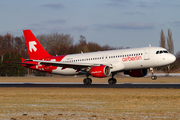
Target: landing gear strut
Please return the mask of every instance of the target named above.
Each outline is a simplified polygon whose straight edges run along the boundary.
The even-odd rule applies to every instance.
[[[154,73],[153,68],[150,68],[150,70],[152,73],[151,79],[154,80],[158,79],[157,78],[156,74],[155,76]]]
[[[88,73],[86,76],[87,78],[84,79],[83,82],[85,85],[91,85],[92,81],[92,79],[87,77],[89,77]]]
[[[118,81],[114,78],[113,78],[115,74],[118,74],[116,73],[112,73],[112,79],[111,77],[108,81],[109,84],[116,84],[117,82]]]

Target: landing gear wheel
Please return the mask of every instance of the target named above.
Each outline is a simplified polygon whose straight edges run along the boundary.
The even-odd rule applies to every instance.
[[[88,82],[89,86],[92,82],[92,79],[90,78],[88,78],[89,84]]]
[[[117,82],[117,80],[113,78],[110,78],[108,81],[109,84],[116,84]]]
[[[154,73],[153,68],[150,68],[150,70],[152,73],[151,79],[154,80],[158,79],[157,78],[156,74],[155,76]]]
[[[112,73],[112,78],[109,78],[108,83],[112,85],[117,83],[117,81],[114,77],[115,74],[118,74],[115,72]]]
[[[83,81],[83,82],[86,86],[88,83],[88,79],[86,77]]]
[[[92,79],[90,78],[85,78],[83,81],[84,84],[86,85],[90,85],[92,83]]]
[[[152,80],[156,80],[157,78],[158,77],[154,75],[152,76],[151,77]]]

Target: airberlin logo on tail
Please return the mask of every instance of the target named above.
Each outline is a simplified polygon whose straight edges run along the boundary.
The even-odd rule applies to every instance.
[[[29,41],[29,51],[32,52],[32,49],[35,53],[37,50],[38,49],[34,46],[37,44],[35,41],[31,41],[30,43]]]
[[[142,57],[140,56],[137,56],[133,57],[128,57],[122,58],[123,63],[124,62],[129,61],[133,61],[142,60]]]

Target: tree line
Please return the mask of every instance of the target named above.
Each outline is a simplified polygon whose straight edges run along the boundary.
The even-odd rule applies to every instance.
[[[87,42],[85,36],[81,35],[78,42],[74,43],[73,37],[69,34],[52,33],[50,34],[45,34],[37,35],[36,37],[42,45],[47,51],[50,54],[54,56],[58,55],[62,55],[78,53],[84,52],[91,52],[109,50],[119,49],[123,49],[123,47],[113,47],[108,45],[104,45],[102,46],[97,43],[93,42]],[[21,57],[27,59],[28,59],[28,53],[25,42],[24,36],[17,36],[15,37],[8,33],[4,35],[0,35],[0,76],[23,76],[29,74],[42,75],[42,73],[37,71],[30,70],[21,66],[21,64],[6,64],[3,62],[8,61],[12,61],[21,62],[20,56]],[[166,38],[165,37],[163,30],[161,30],[160,37],[160,46],[165,48],[169,51],[174,54],[174,46],[172,37],[172,33],[169,28],[168,31],[168,35]],[[177,52],[176,55],[177,59],[175,63],[171,66],[172,69],[179,68],[180,58],[180,52]],[[165,38],[167,40],[167,46],[166,44]],[[165,71],[163,67],[162,70],[164,70]],[[125,47],[128,48],[130,47]]]

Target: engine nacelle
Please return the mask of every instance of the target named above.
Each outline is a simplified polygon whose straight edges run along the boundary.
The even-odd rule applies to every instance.
[[[134,70],[124,71],[124,74],[129,75],[132,77],[143,77],[147,75],[148,71],[147,69],[137,69],[139,70]]]
[[[95,66],[91,68],[90,73],[93,77],[108,77],[111,73],[110,67],[105,65],[101,65],[103,66]]]

